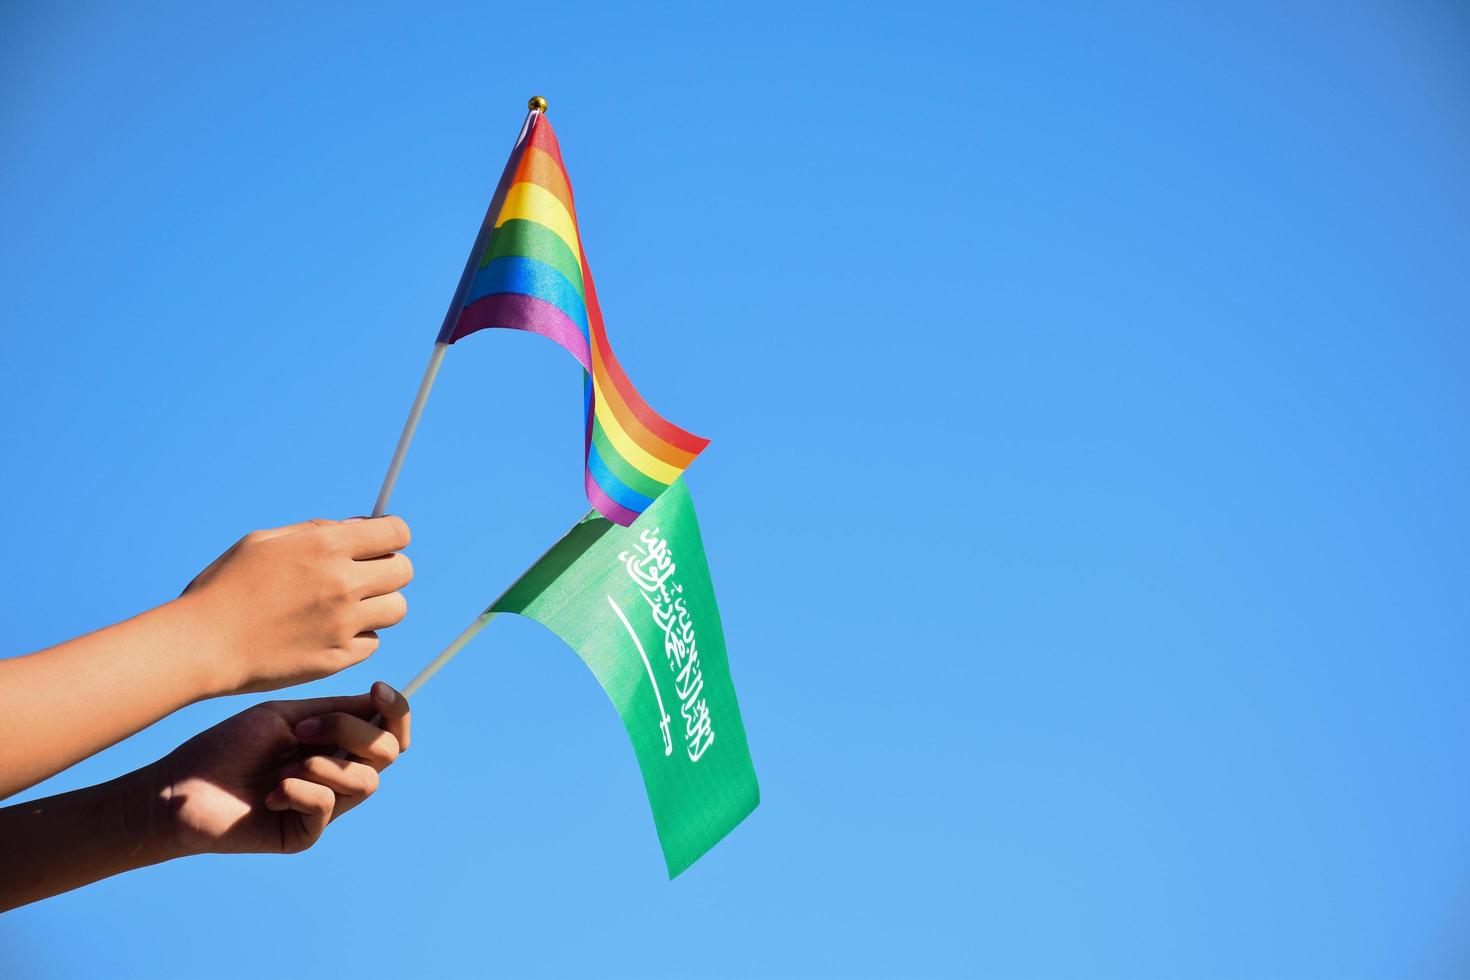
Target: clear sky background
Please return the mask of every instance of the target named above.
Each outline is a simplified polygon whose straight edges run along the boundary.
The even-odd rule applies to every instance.
[[[466,252],[531,93],[549,98],[616,349],[652,405],[714,443],[690,470],[764,801],[744,826],[670,884],[620,720],[580,661],[534,622],[501,620],[415,700],[415,745],[372,799],[302,857],[202,857],[131,874],[0,917],[0,973],[10,977],[581,976],[1414,977],[1470,972],[1470,464],[1470,15],[1457,3],[1126,5],[793,5],[619,9],[614,5],[68,5],[10,2],[0,12],[0,505],[5,655],[31,651],[169,599],[218,552],[251,528],[369,509]],[[393,503],[415,528],[411,614],[369,663],[299,691],[302,696],[404,682],[582,511],[579,368],[543,338],[482,333],[451,350]],[[53,793],[139,767],[258,696],[193,706],[25,795]]]

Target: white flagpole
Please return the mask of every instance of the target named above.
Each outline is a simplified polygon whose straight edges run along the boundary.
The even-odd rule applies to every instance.
[[[453,641],[421,670],[401,691],[405,698],[410,698],[487,626],[499,614],[492,609],[524,577],[524,573],[504,591]],[[586,519],[595,515],[596,511],[590,508],[571,528],[528,567],[528,571],[541,561],[573,530]],[[381,714],[375,713],[369,722],[374,725],[380,725],[383,719]],[[334,754],[334,758],[343,759],[347,757],[347,750],[343,749]]]
[[[384,516],[390,498],[431,389],[448,346],[445,342],[436,342],[430,359],[401,434],[373,509],[371,516],[375,518]]]
[[[492,610],[524,577],[524,572],[488,606],[485,612],[479,616],[452,642],[422,669],[402,690],[405,697],[412,697],[420,688],[462,650],[498,613]],[[586,519],[596,515],[596,511],[589,509],[571,528],[549,547],[528,567],[528,571],[544,560],[561,541]]]
[[[407,698],[412,698],[422,686],[467,645],[499,613],[487,611],[478,617],[447,647],[441,652],[412,679],[404,688],[402,693]]]
[[[518,134],[511,154],[490,203],[441,328],[441,336],[451,329],[462,308],[503,204],[520,150],[537,115],[546,111],[547,103],[541,96],[535,96],[528,103],[529,111]],[[391,460],[371,515],[376,518],[384,515],[431,389],[448,346],[448,342],[436,342],[430,359]]]
[[[405,699],[411,699],[421,687],[468,644],[498,613],[487,610],[483,613],[450,644],[427,665],[402,689],[401,693]],[[383,720],[382,714],[376,712],[369,720],[369,724],[381,727]],[[334,752],[333,759],[347,759],[349,752],[344,748]]]

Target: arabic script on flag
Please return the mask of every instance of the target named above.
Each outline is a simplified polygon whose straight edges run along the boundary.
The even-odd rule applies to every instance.
[[[675,675],[675,691],[681,703],[681,714],[685,722],[686,750],[691,762],[697,762],[714,741],[715,734],[707,701],[702,695],[704,683],[699,661],[694,623],[681,585],[675,577],[677,569],[667,539],[659,536],[660,528],[642,530],[631,550],[621,552],[618,556],[630,577],[640,587],[643,599],[650,607],[652,618],[664,636],[664,650],[669,668]],[[657,681],[650,674],[650,679],[657,689]]]

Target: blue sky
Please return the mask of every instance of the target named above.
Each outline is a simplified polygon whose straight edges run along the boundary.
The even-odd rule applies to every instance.
[[[302,857],[207,857],[140,871],[0,918],[0,973],[30,977],[480,976],[1401,977],[1470,970],[1470,739],[1467,582],[1470,311],[1470,17],[1453,3],[1129,5],[454,6],[10,5],[0,15],[0,395],[6,656],[36,649],[167,600],[234,538],[256,527],[368,510],[466,252],[530,93],[549,98],[619,357],[656,408],[714,443],[690,470],[764,801],[752,817],[681,879],[669,884],[621,723],[582,664],[535,623],[502,619],[416,699],[416,744],[375,796]],[[582,511],[579,369],[541,338],[495,332],[451,350],[393,504],[415,527],[411,615],[369,663],[300,691],[334,694],[407,679]],[[62,791],[141,766],[256,697],[195,705],[26,794]]]

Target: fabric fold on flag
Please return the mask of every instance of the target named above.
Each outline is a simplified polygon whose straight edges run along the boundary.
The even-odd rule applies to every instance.
[[[665,491],[709,443],[663,418],[647,404],[613,354],[578,228],[573,194],[557,139],[544,114],[537,113],[528,132],[513,151],[496,196],[502,201],[474,273],[437,339],[447,345],[483,328],[519,329],[548,337],[575,357],[584,369],[584,453],[586,494],[593,507],[607,519],[627,527]]]

